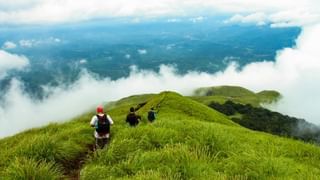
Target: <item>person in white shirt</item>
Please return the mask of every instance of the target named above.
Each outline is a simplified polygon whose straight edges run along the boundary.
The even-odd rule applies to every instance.
[[[113,123],[113,121],[111,117],[107,114],[104,113],[104,111],[103,106],[98,106],[96,110],[97,114],[93,116],[90,123],[91,127],[93,127],[95,128],[94,135],[96,142],[95,140],[95,144],[96,148],[100,147],[102,150],[107,143],[110,136],[110,127]]]

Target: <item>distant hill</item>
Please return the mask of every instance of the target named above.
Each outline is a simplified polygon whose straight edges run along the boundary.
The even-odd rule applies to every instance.
[[[88,126],[93,113],[87,113],[66,123],[49,125],[42,128],[35,128],[0,140],[0,176],[9,179],[56,179],[66,178],[80,179],[317,179],[320,175],[320,150],[319,146],[248,129],[241,126],[231,121],[229,117],[203,104],[173,92],[165,92],[157,94],[132,96],[107,105],[106,108],[116,124],[111,128],[112,134],[111,141],[107,148],[92,153],[93,136],[92,138],[93,129]],[[135,128],[128,127],[124,120],[130,106],[138,107],[137,113],[142,115],[142,122]],[[152,124],[147,123],[146,114],[150,107],[157,107],[158,112],[156,121]]]
[[[237,86],[217,86],[215,87],[200,88],[194,91],[195,96],[190,97],[197,101],[203,103],[216,110],[228,116],[233,121],[249,129],[261,131],[281,136],[290,137],[313,142],[320,143],[320,127],[301,119],[284,115],[277,112],[273,112],[262,107],[264,105],[277,102],[281,98],[281,94],[279,92],[271,90],[266,90],[256,93],[253,92],[245,88]]]
[[[280,114],[281,113],[271,111],[267,109],[259,107],[253,107],[252,105],[248,104],[245,105],[232,102],[233,101],[227,101],[223,104],[213,102],[208,106],[224,114],[229,116],[231,120],[249,129],[261,131],[277,135],[299,139],[306,141],[316,142],[316,143],[320,144],[320,127],[301,119]]]
[[[257,93],[256,94],[259,98],[262,104],[263,103],[271,103],[275,102],[281,98],[281,94],[279,92],[271,90],[265,90]]]
[[[217,87],[200,88],[194,91],[194,96],[193,94],[192,99],[205,104],[209,105],[212,101],[220,103],[223,103],[229,100],[239,103],[244,104],[250,104],[254,106],[259,107],[263,104],[268,103],[272,103],[277,101],[281,98],[281,94],[279,92],[270,90],[260,91],[262,92],[255,93],[245,88],[237,86],[215,86]]]

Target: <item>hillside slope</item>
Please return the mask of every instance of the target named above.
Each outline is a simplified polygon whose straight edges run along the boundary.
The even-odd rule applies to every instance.
[[[46,179],[58,179],[62,177],[89,179],[233,179],[267,179],[271,178],[292,179],[314,179],[320,176],[320,148],[314,145],[249,130],[238,125],[229,120],[228,117],[202,104],[172,92],[164,92],[158,95],[134,96],[113,103],[105,107],[116,123],[112,128],[112,138],[108,148],[92,153],[89,148],[93,142],[92,131],[88,124],[93,114],[89,113],[64,124],[53,124],[46,127],[31,130],[0,140],[0,177],[5,177],[9,179],[46,177]],[[124,120],[130,106],[139,106],[138,114],[143,116],[142,122],[135,128],[128,127]],[[150,107],[158,107],[157,120],[152,124],[146,123],[146,113]]]
[[[237,86],[216,86],[212,87],[200,88],[194,91],[194,96],[193,94],[192,99],[205,104],[208,105],[212,102],[216,102],[222,104],[229,100],[230,100],[237,103],[246,104],[250,104],[256,107],[260,107],[262,104],[275,102],[281,98],[281,94],[279,92],[271,90],[267,90],[256,93],[253,92],[245,88]]]

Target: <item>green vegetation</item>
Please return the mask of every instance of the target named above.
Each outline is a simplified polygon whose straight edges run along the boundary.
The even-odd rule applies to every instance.
[[[92,131],[88,126],[88,119],[91,119],[90,115],[85,115],[70,122],[62,124],[51,124],[43,128],[35,128],[11,137],[0,140],[0,177],[8,177],[8,179],[16,179],[20,177],[25,177],[25,179],[38,179],[35,177],[45,177],[48,179],[56,179],[64,174],[73,173],[72,170],[78,163],[82,159],[87,157],[82,157],[89,151],[88,148],[92,142],[93,138],[92,135]]]
[[[209,96],[214,96],[212,95],[219,96],[234,97],[251,96],[255,95],[255,93],[249,90],[242,87],[236,86],[215,86],[217,87],[201,88],[200,88],[194,91],[196,95]]]
[[[279,92],[270,90],[265,90],[263,91],[262,91],[256,94],[259,98],[262,104],[263,103],[272,103],[276,101],[280,98],[281,98],[281,94]]]
[[[116,123],[111,129],[112,133],[111,141],[107,148],[91,153],[90,146],[93,142],[92,131],[88,124],[92,114],[86,114],[67,123],[61,124],[52,124],[43,128],[34,129],[0,140],[0,176],[9,179],[37,179],[41,177],[48,179],[58,179],[62,177],[75,177],[81,165],[80,179],[278,179],[315,179],[320,176],[320,150],[318,146],[301,142],[296,140],[278,137],[273,135],[246,129],[233,122],[225,115],[191,99],[172,92],[164,92],[157,95],[135,96],[112,103],[106,108]],[[142,115],[142,121],[137,127],[132,128],[125,124],[125,117],[130,106],[139,106],[138,114]],[[151,106],[158,107],[158,113],[156,121],[151,124],[147,123],[146,114]],[[79,161],[85,163],[79,165]]]
[[[267,90],[269,91],[262,91],[258,93],[255,93],[249,90],[242,87],[234,86],[215,86],[217,87],[201,88],[195,90],[194,94],[191,98],[195,100],[204,104],[208,105],[212,102],[216,102],[222,104],[226,102],[227,101],[231,101],[242,104],[250,104],[256,107],[260,107],[263,104],[267,104],[275,102],[281,97],[280,93],[273,91]]]
[[[320,128],[317,126],[307,122],[305,120],[287,116],[281,114],[277,112],[273,112],[269,110],[259,107],[254,107],[249,104],[244,105],[232,102],[233,101],[227,101],[223,104],[213,102],[208,106],[230,117],[231,120],[249,129],[267,132],[273,134],[287,137],[291,137],[299,139],[306,141],[310,141],[320,143]]]

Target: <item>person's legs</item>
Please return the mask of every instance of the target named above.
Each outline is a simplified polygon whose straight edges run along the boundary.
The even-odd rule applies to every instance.
[[[97,138],[95,138],[95,149],[96,151],[99,147],[99,139]]]
[[[101,148],[103,149],[105,147],[108,142],[108,138],[103,138],[102,140],[102,144]]]
[[[96,138],[96,149],[101,148],[99,149],[103,149],[108,142],[108,139],[110,138]]]
[[[102,139],[100,138],[96,138],[96,149],[101,148],[102,148]]]

